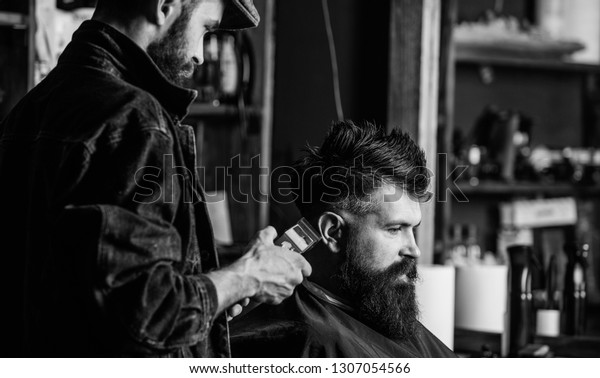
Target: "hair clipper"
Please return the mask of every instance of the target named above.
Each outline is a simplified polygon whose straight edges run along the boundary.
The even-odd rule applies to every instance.
[[[301,218],[298,223],[290,228],[282,235],[274,241],[274,244],[301,254],[309,250],[320,240],[320,236],[318,234],[305,218]]]

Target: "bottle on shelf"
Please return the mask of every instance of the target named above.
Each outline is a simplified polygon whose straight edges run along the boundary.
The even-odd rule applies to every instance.
[[[481,263],[482,256],[481,252],[481,248],[478,242],[477,237],[477,225],[470,223],[467,227],[467,233],[465,241],[466,247],[466,253],[467,263],[471,265],[477,265]]]
[[[587,177],[589,178],[590,183],[596,185],[600,184],[600,149],[597,149],[592,152],[592,160]]]
[[[220,86],[221,98],[224,100],[233,99],[237,97],[239,90],[239,70],[238,55],[236,52],[236,41],[234,36],[230,34],[226,34],[222,36],[220,59]]]
[[[242,100],[244,104],[249,101],[248,96],[250,92],[253,78],[253,59],[251,42],[247,35],[242,32],[234,33],[228,32],[208,33],[204,43],[204,64],[197,66],[191,86],[198,90],[199,94],[197,101],[218,106],[224,103],[238,106]]]
[[[206,36],[204,44],[204,63],[196,68],[191,86],[192,86],[199,92],[197,101],[204,103],[211,103],[217,107],[219,104],[219,44],[218,37],[214,32]]]
[[[589,252],[589,244],[580,244],[571,242],[565,244],[564,249],[568,259],[565,273],[564,292],[564,333],[568,335],[580,335],[584,333],[586,321],[586,275],[587,259]]]
[[[556,260],[557,260],[556,255],[552,254],[547,267],[545,276],[545,296],[543,306],[538,307],[536,314],[536,334],[540,336],[555,337],[560,335],[560,293],[557,286],[557,282],[558,272]]]
[[[476,187],[479,183],[481,159],[482,155],[482,149],[477,145],[471,145],[468,150],[467,156],[467,160],[469,165],[467,172],[468,176],[469,184]]]
[[[463,224],[454,224],[451,228],[451,242],[450,249],[448,255],[446,259],[446,265],[450,265],[461,266],[466,265],[467,261],[467,248],[464,242],[463,235]]]
[[[518,356],[520,350],[533,341],[533,304],[532,281],[532,258],[533,254],[532,247],[527,245],[515,245],[508,247],[509,263],[508,294],[507,313],[508,315],[505,333],[504,353],[510,357],[514,357]]]

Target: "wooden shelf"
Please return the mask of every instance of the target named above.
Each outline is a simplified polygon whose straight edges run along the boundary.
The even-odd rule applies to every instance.
[[[551,195],[556,196],[563,195],[567,196],[571,195],[582,196],[600,196],[600,185],[577,185],[569,183],[548,183],[522,182],[510,183],[495,181],[481,181],[478,185],[474,186],[466,182],[458,183],[458,188],[466,195],[491,196],[535,195]]]
[[[583,358],[600,358],[600,337],[594,336],[571,336],[561,335],[557,337],[550,337],[534,336],[534,343],[548,345],[554,357]],[[461,355],[467,357],[481,357],[481,353],[484,346],[497,356],[501,355],[501,334],[490,333],[459,329],[457,327],[454,334],[454,350]],[[590,314],[597,313],[597,309],[590,309]]]
[[[478,55],[461,54],[456,56],[456,63],[459,65],[482,65],[513,68],[538,69],[553,71],[560,71],[586,73],[600,73],[600,64],[591,64],[562,60],[538,59],[533,59],[514,57],[482,56]]]
[[[0,26],[5,26],[21,28],[26,28],[29,23],[28,16],[24,14],[19,13],[11,12],[0,11]]]
[[[190,111],[187,117],[222,117],[231,118],[240,116],[240,111],[238,107],[233,105],[221,105],[215,106],[211,104],[205,103],[195,103],[190,106]],[[259,116],[261,113],[260,109],[253,107],[248,107],[246,111],[249,117]]]

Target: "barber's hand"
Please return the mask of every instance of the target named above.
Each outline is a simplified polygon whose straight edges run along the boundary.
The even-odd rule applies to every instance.
[[[235,264],[241,264],[244,273],[248,275],[255,286],[255,293],[252,299],[261,303],[278,304],[291,295],[295,287],[302,282],[304,278],[311,274],[312,268],[301,254],[272,244],[278,233],[270,226],[258,232],[249,245],[247,251]]]
[[[246,306],[250,303],[250,299],[249,298],[245,298],[245,299],[241,301],[230,307],[227,311],[227,320],[231,320],[235,317],[241,314]]]

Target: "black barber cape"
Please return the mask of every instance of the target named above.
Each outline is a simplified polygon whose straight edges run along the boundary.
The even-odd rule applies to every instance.
[[[442,357],[458,357],[419,322],[414,338],[403,340],[393,340],[376,331],[352,315],[353,310],[333,295],[313,283],[306,281],[297,287],[295,293],[278,306],[262,305],[233,321],[231,325],[232,357],[284,357],[288,358],[307,357],[391,358]]]

